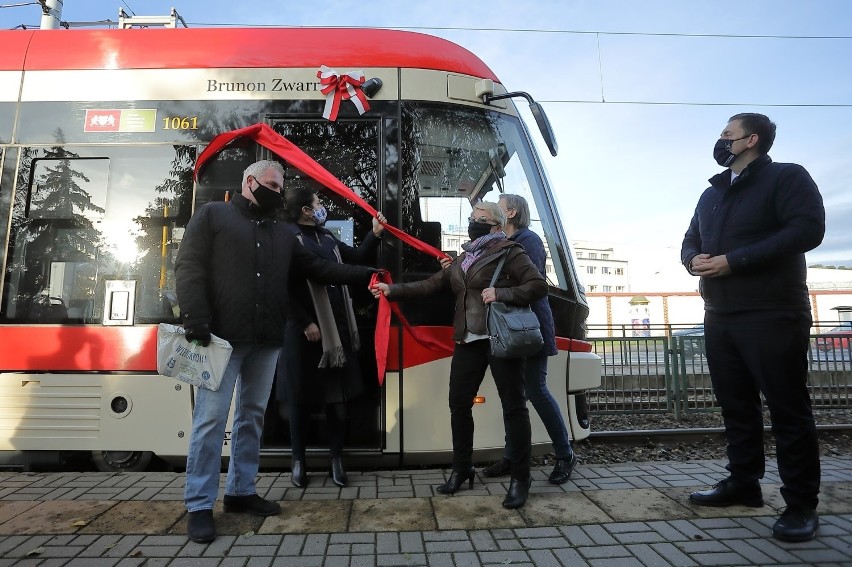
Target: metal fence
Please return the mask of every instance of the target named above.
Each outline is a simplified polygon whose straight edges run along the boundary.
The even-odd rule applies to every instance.
[[[669,328],[658,336],[620,337],[590,338],[594,352],[603,359],[601,387],[587,392],[590,410],[600,414],[634,413],[674,413],[676,417],[689,412],[718,411],[705,355],[703,334],[673,335]],[[832,338],[817,333],[812,336],[808,357],[809,367],[808,385],[814,408],[852,408],[852,340]]]

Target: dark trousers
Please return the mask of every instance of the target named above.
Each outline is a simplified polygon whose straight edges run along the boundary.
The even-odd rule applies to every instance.
[[[489,340],[479,340],[468,344],[456,344],[451,364],[449,398],[454,459],[453,466],[456,472],[466,472],[472,464],[474,425],[472,413],[473,401],[484,378],[486,369],[490,367],[501,400],[507,438],[513,448],[511,464],[511,477],[525,481],[530,475],[531,449],[531,429],[524,391],[524,359],[503,359],[491,357]]]
[[[309,416],[311,407],[297,403],[289,397],[286,402],[289,421],[291,440],[291,455],[294,460],[306,460],[306,438],[310,430]],[[341,457],[343,452],[344,438],[344,431],[346,419],[346,405],[341,403],[324,405],[327,428],[329,453],[331,457]]]
[[[727,440],[728,468],[732,476],[745,480],[757,480],[764,476],[765,464],[761,392],[765,399],[771,415],[772,430],[775,437],[779,474],[783,483],[781,494],[787,504],[816,508],[820,483],[820,466],[817,434],[807,384],[809,336],[811,321],[808,312],[749,312],[723,315],[707,313],[705,317],[705,335],[707,360],[716,397],[721,406]]]

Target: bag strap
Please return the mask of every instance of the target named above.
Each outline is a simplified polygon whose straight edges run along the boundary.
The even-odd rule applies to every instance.
[[[500,260],[497,266],[493,276],[488,287],[494,287],[495,284],[501,272],[503,266],[511,248],[511,246],[507,247],[507,248],[505,253]]]

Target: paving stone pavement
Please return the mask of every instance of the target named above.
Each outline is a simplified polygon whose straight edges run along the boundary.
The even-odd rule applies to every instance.
[[[195,544],[186,538],[186,515],[182,500],[184,475],[176,473],[40,473],[0,472],[0,567],[38,566],[49,567],[143,567],[438,566],[456,567],[488,565],[537,566],[750,566],[787,565],[852,566],[852,457],[824,458],[818,538],[796,545],[773,540],[770,529],[782,506],[776,464],[769,463],[763,485],[765,507],[701,508],[688,503],[687,494],[726,477],[723,461],[656,462],[577,467],[570,482],[558,487],[547,483],[547,470],[535,468],[530,500],[522,510],[504,510],[501,505],[508,479],[487,479],[478,475],[474,487],[451,497],[436,494],[433,487],[447,479],[448,469],[349,472],[350,485],[340,490],[321,473],[312,473],[307,489],[293,488],[288,472],[261,473],[257,491],[266,498],[282,501],[282,514],[268,518],[222,513],[221,500],[214,512],[219,536],[212,544]]]

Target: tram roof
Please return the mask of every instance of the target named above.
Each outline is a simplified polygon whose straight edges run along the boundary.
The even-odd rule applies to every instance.
[[[481,59],[463,47],[444,39],[420,33],[396,30],[349,28],[136,28],[132,29],[68,30],[0,30],[0,70],[148,69],[318,67],[324,65],[343,71],[368,67],[395,67],[439,70],[498,80],[493,72]]]

